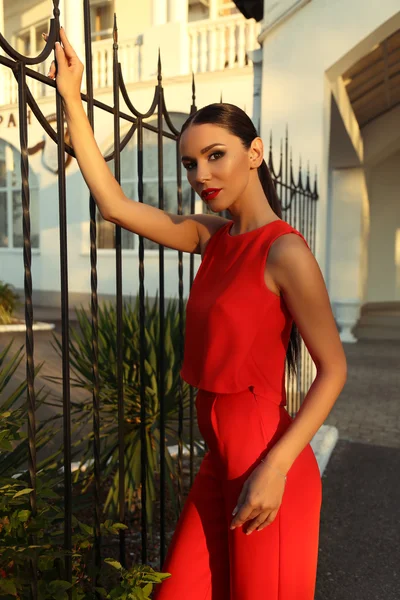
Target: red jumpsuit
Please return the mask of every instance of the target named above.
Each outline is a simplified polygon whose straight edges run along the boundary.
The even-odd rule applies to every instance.
[[[209,448],[201,464],[177,524],[162,570],[173,575],[156,586],[154,598],[158,600],[313,600],[316,578],[322,486],[318,464],[311,446],[307,445],[289,469],[281,505],[273,522],[262,530],[245,535],[246,524],[230,531],[232,515],[244,483],[253,470],[290,425],[292,420],[286,409],[285,374],[285,358],[293,320],[282,298],[267,288],[264,279],[264,269],[269,248],[276,238],[287,233],[294,233],[305,239],[298,231],[282,220],[276,220],[252,231],[230,236],[231,221],[219,229],[209,240],[187,302],[184,359],[181,374],[183,379],[198,389],[196,404],[199,429]]]

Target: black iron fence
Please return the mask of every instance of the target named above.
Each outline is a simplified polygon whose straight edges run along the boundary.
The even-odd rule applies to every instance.
[[[53,15],[50,24],[48,40],[42,52],[36,57],[27,57],[20,54],[0,34],[0,45],[8,56],[0,56],[0,63],[12,71],[18,84],[18,104],[21,159],[24,280],[26,333],[26,371],[29,408],[28,424],[29,450],[30,505],[33,515],[37,509],[36,478],[37,471],[36,448],[36,411],[32,289],[35,277],[31,269],[30,204],[27,115],[28,105],[45,131],[58,146],[58,181],[62,335],[61,333],[62,371],[64,495],[64,549],[69,553],[72,548],[72,522],[74,511],[71,465],[70,325],[69,321],[65,154],[74,157],[74,149],[65,142],[62,100],[56,89],[56,83],[31,67],[42,64],[54,49],[55,41],[59,40],[59,0],[53,0]],[[139,203],[145,201],[143,182],[144,153],[143,134],[146,129],[154,133],[158,140],[158,208],[164,209],[164,169],[163,138],[177,142],[179,130],[174,126],[164,100],[161,61],[159,56],[157,82],[152,103],[147,112],[141,113],[131,104],[118,60],[118,40],[116,19],[114,15],[113,50],[113,107],[96,100],[93,91],[90,0],[83,0],[84,16],[86,83],[87,94],[82,94],[90,124],[94,128],[94,107],[114,115],[114,149],[104,160],[114,160],[114,176],[120,184],[121,174],[120,154],[133,135],[137,134],[137,195]],[[99,335],[97,283],[97,213],[94,198],[90,195],[88,204],[90,223],[90,266],[91,288],[93,438],[94,481],[93,494],[94,565],[100,569],[102,554],[101,525],[102,513],[101,498],[102,476],[100,466],[101,440],[100,436],[101,418],[99,363]],[[270,142],[268,162],[281,201],[283,218],[303,233],[311,249],[315,249],[316,208],[318,199],[316,177],[312,190],[308,168],[304,182],[301,166],[296,181],[286,132],[285,143],[281,145],[278,170],[273,163],[272,136]],[[123,367],[123,300],[121,228],[115,225],[116,321],[118,420],[118,521],[126,523],[125,410]],[[159,245],[159,296],[158,399],[160,407],[159,422],[159,551],[160,569],[164,559],[167,545],[165,513],[166,507],[166,418],[164,402],[166,373],[165,354],[165,308],[164,247]],[[179,513],[183,505],[183,448],[188,446],[190,485],[194,475],[194,389],[190,389],[188,416],[183,400],[183,381],[175,389],[178,411],[178,450],[175,475]],[[141,562],[147,563],[148,526],[145,508],[149,470],[146,440],[146,393],[144,377],[140,377],[140,416],[137,427],[140,431],[141,471]],[[286,382],[289,413],[294,415],[312,381],[312,362],[303,343],[296,378]],[[51,127],[30,91],[28,82],[31,78],[55,89],[57,131]],[[139,374],[145,373],[145,301],[144,238],[139,236],[139,301],[140,349]],[[182,362],[184,332],[183,253],[178,251],[179,298],[179,346],[177,356]],[[177,214],[183,214],[181,164],[176,143]],[[119,555],[122,566],[127,564],[126,529],[119,532]],[[71,582],[72,572],[71,555],[67,554],[64,578]],[[122,140],[120,134],[121,121],[129,122],[130,128]],[[191,114],[197,110],[195,99],[195,83],[193,76]],[[190,255],[190,286],[194,277],[194,256]],[[190,212],[195,213],[195,193],[190,191]],[[184,440],[184,412],[188,417],[189,430]],[[120,92],[128,109],[128,113],[120,110]],[[33,597],[37,597],[37,583],[34,575],[32,583]],[[146,121],[153,115],[157,115],[157,127]]]

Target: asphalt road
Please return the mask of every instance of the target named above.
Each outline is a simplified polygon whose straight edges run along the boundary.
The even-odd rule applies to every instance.
[[[400,600],[400,449],[343,440],[339,440],[333,452],[323,475],[323,497],[321,517],[318,568],[315,600]]]

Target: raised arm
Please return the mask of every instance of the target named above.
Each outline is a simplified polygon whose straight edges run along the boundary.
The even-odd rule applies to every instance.
[[[80,88],[84,67],[68,40],[63,28],[61,28],[60,35],[62,46],[56,42],[57,73],[54,60],[48,75],[56,80],[57,88],[63,99],[64,110],[73,148],[82,174],[104,219],[108,220],[164,246],[181,251],[200,254],[202,247],[215,229],[227,220],[220,217],[211,215],[175,215],[126,197],[121,187],[112,174],[98,147],[90,124],[85,112],[80,94]]]

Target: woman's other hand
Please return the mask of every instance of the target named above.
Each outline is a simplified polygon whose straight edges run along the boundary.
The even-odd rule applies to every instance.
[[[230,527],[232,529],[243,525],[246,521],[250,521],[245,534],[248,534],[255,530],[260,531],[265,527],[274,521],[282,501],[285,485],[285,480],[283,476],[270,468],[267,463],[260,463],[252,472],[244,484],[234,511],[235,515]]]
[[[67,37],[63,28],[61,26],[60,31],[60,37],[62,45],[56,42],[55,49],[57,64],[57,72],[54,60],[52,61],[48,75],[50,78],[55,79],[58,91],[65,101],[80,99],[80,91],[84,66],[69,42]],[[49,34],[42,34],[46,42]]]

